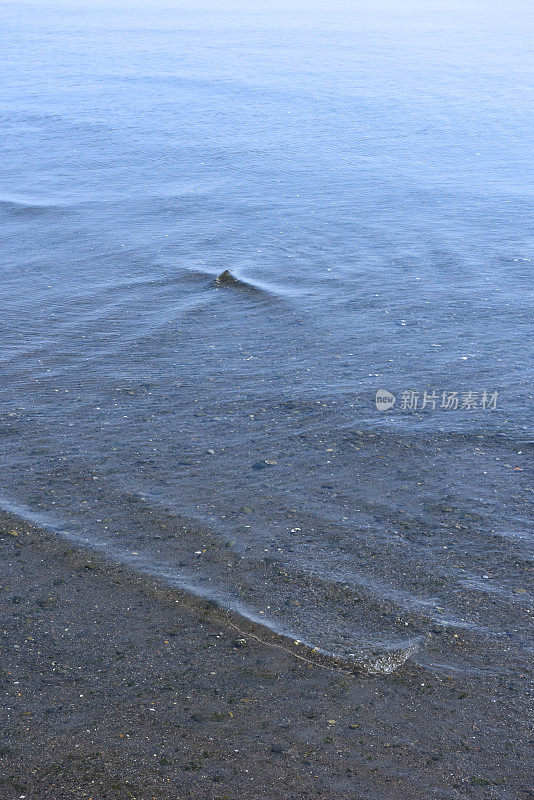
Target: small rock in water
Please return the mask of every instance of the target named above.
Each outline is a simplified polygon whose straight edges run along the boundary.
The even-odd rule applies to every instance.
[[[260,461],[255,462],[252,466],[253,468],[258,470],[267,468],[267,467],[276,465],[277,463],[276,461],[272,460],[265,459]]]
[[[223,285],[227,283],[232,283],[236,280],[234,276],[230,271],[231,270],[226,269],[216,277],[215,281],[216,285]]]

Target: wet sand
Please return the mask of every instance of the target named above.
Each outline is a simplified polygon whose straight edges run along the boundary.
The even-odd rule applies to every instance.
[[[486,681],[465,675],[436,676],[409,662],[390,676],[358,674],[310,663],[257,638],[253,630],[241,633],[208,604],[185,601],[180,595],[4,514],[0,519],[0,645],[1,649],[0,796],[4,800],[86,798],[95,800],[246,799],[426,800],[430,798],[488,798],[515,800],[533,797],[524,686],[527,676],[518,673],[515,681]]]

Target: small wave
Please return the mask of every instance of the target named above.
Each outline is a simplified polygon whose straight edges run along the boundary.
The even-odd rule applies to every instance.
[[[279,294],[274,289],[258,282],[254,282],[237,276],[227,268],[215,278],[214,285],[219,288],[225,288],[236,289],[244,292],[260,294],[269,297]]]
[[[181,599],[189,605],[201,603],[205,611],[207,602],[213,616],[246,636],[250,636],[268,646],[273,646],[290,653],[299,659],[316,665],[358,673],[389,675],[399,668],[415,653],[419,651],[424,641],[424,636],[416,636],[401,642],[380,644],[370,648],[362,648],[358,653],[328,651],[279,627],[274,620],[260,616],[237,601],[216,590],[202,588],[186,579],[178,577],[174,571],[165,570],[141,554],[133,554],[120,548],[111,547],[104,541],[92,541],[77,533],[65,531],[58,520],[50,520],[42,514],[33,512],[30,508],[1,497],[0,509],[20,523],[38,528],[43,534],[65,540],[81,550],[87,550],[101,558],[109,567],[119,567],[129,570],[134,574],[148,576],[178,593]]]
[[[209,280],[208,286],[215,288],[235,290],[252,295],[256,294],[266,299],[273,299],[282,300],[298,293],[286,288],[275,285],[269,284],[263,281],[253,280],[237,275],[234,271],[227,269],[217,274],[207,269],[191,268],[180,274],[176,279],[184,282],[189,281],[195,282]]]
[[[388,675],[394,672],[422,647],[425,637],[417,636],[397,644],[388,644],[381,647],[355,653],[336,653],[323,649],[306,640],[295,638],[289,633],[280,631],[277,626],[243,609],[226,609],[225,613],[230,624],[242,634],[251,636],[257,640],[291,653],[301,660],[327,667],[355,672]]]
[[[253,281],[236,276],[231,270],[226,270],[218,275],[208,270],[198,268],[178,267],[175,272],[168,269],[162,274],[157,272],[153,269],[148,273],[134,279],[92,284],[91,290],[78,291],[77,297],[81,299],[88,299],[100,296],[109,297],[111,293],[120,295],[126,302],[133,292],[140,290],[146,291],[176,287],[190,287],[190,290],[209,289],[214,287],[227,287],[260,294],[266,296],[281,296],[291,294],[287,290],[257,281]]]
[[[0,212],[13,216],[39,216],[49,214],[62,214],[65,210],[60,206],[51,204],[39,203],[34,203],[22,201],[0,199]]]
[[[374,654],[366,658],[364,663],[368,672],[372,674],[379,674],[388,675],[393,673],[409,659],[413,655],[421,649],[424,642],[424,637],[415,637],[404,645],[399,647],[391,647],[378,654]]]

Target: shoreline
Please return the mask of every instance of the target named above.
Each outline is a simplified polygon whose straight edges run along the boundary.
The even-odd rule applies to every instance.
[[[0,520],[5,516],[16,526],[37,531],[41,538],[74,547],[102,570],[123,571],[129,580],[148,581],[163,592],[172,593],[174,600],[200,612],[209,611],[212,621],[220,621],[224,626],[229,627],[264,644],[290,653],[296,658],[309,663],[354,674],[392,674],[410,658],[420,647],[425,638],[422,634],[416,636],[404,647],[364,651],[350,658],[331,652],[291,634],[278,630],[266,620],[260,620],[257,614],[247,613],[246,609],[233,608],[218,599],[202,593],[196,588],[173,585],[149,569],[138,566],[138,562],[129,562],[122,553],[112,554],[77,539],[71,534],[65,534],[41,525],[39,521],[27,518],[13,510],[0,507]]]
[[[72,798],[158,800],[195,797],[207,800],[321,798],[357,800],[425,800],[429,797],[516,800],[532,797],[529,788],[528,731],[521,698],[504,685],[489,686],[473,677],[439,677],[408,661],[391,675],[372,675],[310,662],[238,625],[213,604],[194,599],[67,542],[3,512],[0,516],[0,578],[2,693],[0,756],[0,798],[38,800]]]

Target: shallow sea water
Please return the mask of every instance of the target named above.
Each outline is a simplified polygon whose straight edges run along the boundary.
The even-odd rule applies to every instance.
[[[387,669],[408,654],[434,670],[508,675],[531,659],[532,541],[529,526],[529,450],[532,445],[531,279],[532,235],[532,46],[527,34],[533,10],[518,0],[489,12],[486,3],[435,2],[231,3],[82,4],[50,1],[2,3],[0,120],[3,128],[0,209],[2,240],[0,443],[3,467],[0,505],[284,633],[350,662],[373,659]],[[389,410],[376,409],[375,394],[384,388],[397,398]],[[215,278],[227,268],[238,280],[218,283]]]

